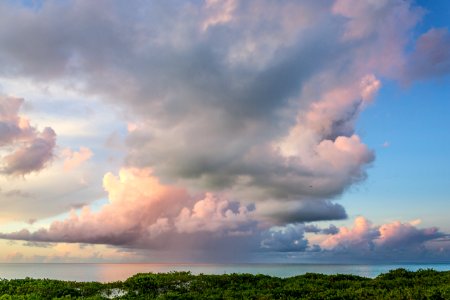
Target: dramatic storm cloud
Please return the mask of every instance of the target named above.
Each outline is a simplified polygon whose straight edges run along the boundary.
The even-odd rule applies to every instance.
[[[377,249],[398,248],[399,244],[418,245],[443,236],[437,229],[420,229],[404,223],[393,223],[375,227],[359,217],[353,229],[321,228],[308,222],[342,220],[348,217],[345,208],[336,201],[350,188],[363,182],[376,155],[356,129],[357,118],[372,104],[382,86],[382,80],[406,83],[449,74],[449,34],[447,29],[433,28],[415,38],[413,33],[424,12],[410,1],[398,0],[274,1],[270,0],[142,1],[44,1],[40,6],[28,7],[0,2],[0,81],[26,80],[49,91],[53,85],[78,96],[64,110],[58,126],[74,131],[78,124],[65,125],[64,118],[78,102],[96,103],[82,108],[87,120],[107,108],[116,113],[105,127],[110,132],[98,143],[97,124],[84,128],[78,137],[62,137],[66,143],[57,158],[59,169],[52,173],[55,179],[60,172],[77,179],[76,188],[64,186],[66,194],[86,188],[86,196],[63,206],[82,209],[42,227],[0,234],[0,238],[31,241],[103,244],[138,249],[179,249],[183,244],[195,249],[239,249],[274,252],[326,252],[346,248]],[[0,102],[1,175],[22,175],[41,170],[54,159],[56,133],[49,127],[39,131],[18,114],[23,100],[1,97]],[[89,162],[116,170],[103,176],[103,185],[108,197],[102,198],[89,176]],[[59,107],[41,103],[34,110],[35,114],[41,107],[58,115]],[[64,211],[55,208],[53,216]],[[59,94],[60,102],[69,101]],[[31,216],[22,213],[18,219]]]

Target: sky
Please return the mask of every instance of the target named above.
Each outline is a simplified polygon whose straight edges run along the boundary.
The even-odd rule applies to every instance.
[[[450,5],[449,1],[375,0],[274,1],[270,0],[105,1],[74,0],[24,1],[9,0],[0,2],[0,262],[328,262],[341,263],[450,262],[450,156]]]

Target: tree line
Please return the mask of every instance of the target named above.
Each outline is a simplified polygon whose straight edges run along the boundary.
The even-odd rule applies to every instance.
[[[203,274],[193,275],[189,272],[153,273],[140,273],[133,276],[124,281],[106,283],[92,282],[82,282],[27,278],[8,280],[4,279],[0,280],[0,300],[15,299],[450,299],[450,271],[440,272],[430,269],[413,272],[403,269],[396,269],[372,279],[358,276],[341,274],[335,275],[327,275],[312,273],[286,278],[281,278],[264,275],[240,274],[208,275]]]

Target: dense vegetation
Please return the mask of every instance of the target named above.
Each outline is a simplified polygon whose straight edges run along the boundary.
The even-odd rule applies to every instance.
[[[13,299],[159,299],[450,299],[450,272],[439,272],[432,270],[420,270],[416,272],[411,272],[404,269],[396,269],[372,279],[351,275],[326,275],[310,273],[285,279],[261,275],[239,274],[213,275],[193,275],[188,272],[180,272],[160,274],[137,274],[122,282],[105,283],[91,282],[72,282],[44,279],[32,279],[0,280],[0,300]]]

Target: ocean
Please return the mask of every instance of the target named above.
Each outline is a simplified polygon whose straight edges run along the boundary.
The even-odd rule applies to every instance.
[[[109,264],[87,263],[0,263],[0,278],[5,279],[19,279],[28,277],[35,278],[44,278],[74,281],[90,281],[109,282],[123,280],[137,273],[151,272],[155,273],[177,271],[189,271],[195,274],[220,274],[241,273],[262,274],[280,277],[288,277],[308,273],[339,274],[350,274],[372,278],[393,269],[402,268],[413,271],[421,269],[434,269],[440,271],[450,270],[450,264],[375,264],[371,265],[355,264],[154,264]]]

